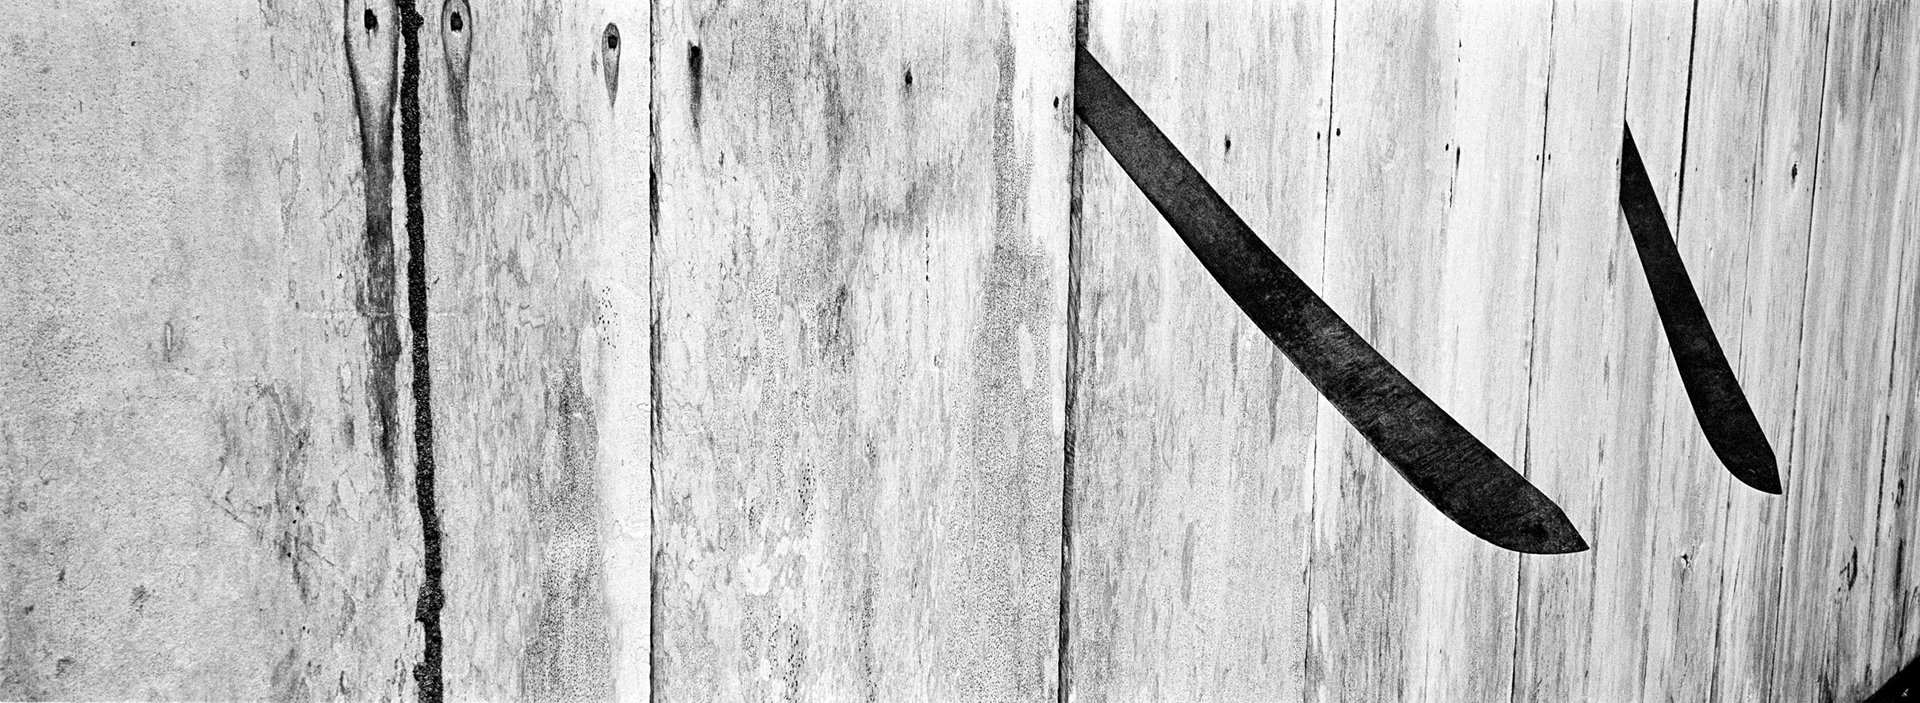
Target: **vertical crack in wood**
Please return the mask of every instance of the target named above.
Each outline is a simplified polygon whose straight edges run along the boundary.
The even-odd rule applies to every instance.
[[[1699,12],[1699,0],[1694,0],[1688,48],[1688,72],[1685,86],[1683,90],[1682,135],[1674,206],[1671,220],[1673,224],[1673,238],[1677,241],[1680,237],[1687,171],[1686,167],[1690,133],[1690,120],[1693,91],[1694,70],[1697,57],[1697,47]]]
[[[1301,701],[1307,703],[1314,700],[1315,677],[1314,660],[1315,647],[1314,624],[1312,616],[1314,568],[1318,528],[1318,517],[1317,474],[1320,469],[1319,419],[1328,411],[1324,402],[1316,402],[1313,415],[1315,427],[1308,449],[1310,478],[1304,482],[1306,489],[1305,503],[1308,511],[1306,522],[1307,542],[1302,550],[1306,561],[1303,570],[1303,602],[1307,604],[1301,615],[1303,638],[1301,669],[1302,673]],[[1329,9],[1327,105],[1326,124],[1321,134],[1325,155],[1323,161],[1323,188],[1319,275],[1324,286],[1327,267],[1327,247],[1331,218],[1331,196],[1333,173],[1331,166],[1335,101],[1337,92],[1338,20],[1338,0],[1333,0]]]
[[[1542,93],[1541,135],[1538,159],[1540,164],[1536,185],[1536,233],[1532,269],[1533,283],[1530,295],[1530,318],[1528,326],[1528,361],[1526,390],[1522,398],[1524,404],[1522,445],[1516,470],[1531,480],[1533,427],[1532,420],[1535,372],[1538,367],[1538,343],[1542,249],[1546,238],[1545,225],[1545,185],[1550,157],[1548,149],[1548,136],[1551,130],[1551,103],[1556,52],[1555,25],[1559,3],[1555,1],[1549,9],[1548,28],[1545,50],[1547,67]],[[1520,700],[1522,640],[1525,636],[1527,616],[1526,577],[1529,572],[1529,560],[1521,559],[1516,566],[1514,585],[1514,613],[1509,690],[1509,702]]]
[[[1812,240],[1818,208],[1818,196],[1828,99],[1828,80],[1832,72],[1831,53],[1834,3],[1829,0],[1826,9],[1826,27],[1823,34],[1820,99],[1814,135],[1813,157],[1809,166],[1810,183],[1808,201],[1807,230],[1807,244],[1802,265],[1800,331],[1796,346],[1802,353],[1795,355],[1794,388],[1789,412],[1788,433],[1784,454],[1787,458],[1787,475],[1782,478],[1783,485],[1792,481],[1796,447],[1798,440],[1798,415],[1801,393],[1801,362],[1805,357],[1805,343],[1809,308],[1815,297],[1808,291],[1812,267]],[[1783,527],[1779,532],[1776,554],[1779,575],[1775,582],[1781,585],[1776,594],[1774,609],[1774,622],[1782,623],[1789,598],[1787,564],[1787,555],[1789,528]],[[1784,524],[1790,526],[1798,515],[1797,502],[1789,502],[1783,512]],[[1778,678],[1766,681],[1769,694],[1773,691]]]
[[[1080,288],[1081,236],[1083,209],[1083,161],[1085,150],[1086,127],[1074,119],[1068,123],[1071,130],[1069,153],[1069,203],[1067,263],[1067,334],[1064,388],[1059,580],[1057,611],[1056,676],[1056,698],[1061,703],[1069,702],[1071,687],[1071,631],[1073,492],[1075,477],[1075,446],[1078,438],[1076,409],[1080,366]],[[1090,0],[1077,0],[1075,4],[1073,38],[1074,46],[1086,45]],[[1065,113],[1075,114],[1071,103]],[[1077,93],[1068,99],[1077,100]]]
[[[660,227],[659,167],[662,153],[656,97],[659,74],[657,56],[659,16],[657,2],[651,2],[648,9],[647,59],[649,165],[648,186],[648,270],[649,350],[648,354],[649,432],[649,506],[649,584],[648,665],[649,699],[663,700],[664,681],[662,675],[665,649],[662,627],[664,609],[661,597],[662,552],[660,548],[660,526],[657,511],[660,481],[659,477],[660,457],[663,452],[661,415],[662,399],[660,372],[663,349],[657,246]],[[614,84],[609,83],[610,104]]]

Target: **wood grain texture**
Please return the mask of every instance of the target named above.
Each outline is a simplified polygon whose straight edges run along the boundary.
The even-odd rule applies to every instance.
[[[1298,698],[1304,690],[1307,544],[1310,526],[1313,425],[1320,401],[1311,386],[1232,302],[1091,134],[1083,133],[1081,218],[1075,246],[1075,311],[1068,584],[1068,697],[1077,700],[1240,700]],[[1330,3],[1280,7],[1238,2],[1192,3],[1157,11],[1158,3],[1100,2],[1089,6],[1089,46],[1148,113],[1276,252],[1309,282],[1318,283],[1323,226],[1332,17]]]
[[[1567,0],[1512,2],[1005,0],[987,3],[438,0],[420,4],[426,249],[396,248],[398,270],[425,254],[444,564],[445,679],[453,699],[636,700],[1859,700],[1920,652],[1920,190],[1920,9],[1887,0]],[[405,192],[365,172],[339,3],[152,6],[71,0],[0,28],[0,250],[10,274],[0,284],[0,699],[412,699],[423,536],[414,506],[411,371],[401,363],[390,403],[376,399],[365,203],[390,201],[394,232],[405,235]],[[1091,48],[1266,241],[1417,384],[1564,508],[1594,548],[1579,555],[1521,558],[1474,540],[1419,498],[1237,311],[1095,141],[1075,153],[1071,87],[1076,12]],[[1617,203],[1620,125],[1630,121],[1707,313],[1781,459],[1787,495],[1764,497],[1729,477],[1699,434]],[[376,430],[382,413],[398,418],[390,470]]]
[[[1704,262],[1695,280],[1742,384],[1783,466],[1792,453],[1808,243],[1827,52],[1827,3],[1701,3],[1698,50],[1686,186],[1691,210],[1681,245],[1690,262]],[[1768,682],[1776,661],[1796,651],[1779,640],[1780,552],[1786,511],[1796,497],[1770,497],[1728,481],[1727,511],[1716,548],[1710,536],[1701,546],[1717,550],[1720,575],[1712,696],[1717,700],[1772,700]],[[1710,471],[1711,462],[1702,454],[1686,470]]]
[[[1434,6],[1416,12],[1390,4],[1341,3],[1336,20],[1324,295],[1384,354],[1494,451],[1518,464],[1525,418],[1535,213],[1541,139],[1550,7]],[[1337,414],[1322,412],[1319,420],[1310,609],[1310,696],[1320,700],[1348,699],[1361,690],[1385,698],[1482,700],[1506,697],[1511,681],[1516,556],[1478,541],[1423,503]]]
[[[1797,411],[1780,597],[1781,641],[1804,653],[1774,667],[1773,694],[1777,700],[1863,699],[1914,653],[1896,646],[1916,625],[1901,574],[1913,567],[1915,557],[1904,546],[1909,526],[1886,522],[1911,512],[1903,481],[1912,477],[1911,451],[1890,442],[1906,432],[1914,396],[1898,389],[1912,388],[1914,330],[1910,317],[1917,251],[1914,242],[1914,159],[1902,152],[1920,133],[1912,116],[1920,99],[1919,15],[1903,4],[1833,4],[1812,219]]]
[[[272,2],[249,8],[205,1],[142,6],[76,2],[0,28],[0,110],[10,145],[0,152],[0,246],[9,274],[0,285],[0,465],[6,500],[1,511],[0,699],[369,699],[410,697],[418,643],[410,615],[421,574],[418,530],[407,477],[386,475],[374,444],[367,326],[354,301],[365,275],[363,189],[389,187],[362,174],[359,128],[346,70],[340,5]]]
[[[650,18],[645,2],[483,4],[469,8],[457,33],[438,5],[422,7],[423,114],[435,410],[447,601],[444,616],[447,693],[453,699],[585,700],[648,697],[650,555],[649,133],[644,42],[616,50],[639,54],[618,77],[625,99],[609,96],[605,27],[614,22],[624,37],[647,37]],[[465,51],[465,80],[443,60],[449,51]]]
[[[1630,31],[1624,113],[1697,294],[1724,349],[1740,330],[1731,318],[1743,301],[1735,286],[1745,275],[1734,270],[1738,238],[1747,232],[1739,186],[1751,171],[1759,110],[1743,102],[1762,96],[1753,84],[1757,64],[1741,46],[1765,37],[1759,32],[1725,32],[1720,3],[1704,2],[1635,3]],[[1697,701],[1709,697],[1714,669],[1722,553],[1718,548],[1730,488],[1748,489],[1735,481],[1708,446],[1682,382],[1672,344],[1663,329],[1641,254],[1633,256],[1626,305],[1655,312],[1649,317],[1657,331],[1650,346],[1625,348],[1625,355],[1653,358],[1645,406],[1638,407],[1648,447],[1642,476],[1621,492],[1646,509],[1636,517],[1644,526],[1644,542],[1613,545],[1616,550],[1636,552],[1637,559],[1622,565],[1638,576],[1618,582],[1640,586],[1614,598],[1638,597],[1642,609],[1638,694]]]
[[[1619,214],[1618,183],[1630,12],[1618,2],[1561,2],[1553,8],[1552,78],[1546,100],[1546,160],[1542,178],[1528,437],[1528,475],[1585,528],[1594,550],[1576,559],[1522,561],[1513,700],[1638,700],[1643,577],[1635,547],[1646,539],[1645,504],[1634,485],[1646,466],[1648,388],[1657,360],[1653,347],[1660,331],[1632,243]]]
[[[1064,423],[1072,7],[1068,2],[946,5],[661,2],[656,6],[654,112],[659,143],[659,218],[655,244],[656,342],[654,694],[674,699],[762,700],[841,699],[1052,700],[1056,695]]]

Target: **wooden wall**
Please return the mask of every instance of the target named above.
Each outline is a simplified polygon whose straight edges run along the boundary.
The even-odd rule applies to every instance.
[[[10,275],[0,278],[0,698],[412,699],[427,638],[415,610],[430,571],[440,583],[440,679],[453,699],[884,700],[1860,700],[1920,650],[1920,400],[1920,10],[1900,2],[1589,0],[1519,2],[992,0],[982,3],[419,0],[417,117],[420,189],[404,187],[405,131],[396,128],[390,175],[366,168],[349,43],[405,29],[386,1],[137,4],[67,0],[18,15],[0,31],[0,251]],[[1430,509],[1239,312],[1071,112],[1074,41],[1082,40],[1272,247],[1408,376],[1563,507],[1594,548],[1574,556],[1519,556],[1478,541]],[[1630,122],[1701,298],[1781,461],[1786,496],[1762,496],[1729,477],[1699,435],[1616,201],[1622,122]],[[390,318],[370,302],[369,222],[390,220],[401,284]],[[433,524],[423,523],[415,490],[417,416],[431,419]],[[398,365],[380,353],[383,320],[426,331],[427,348],[403,331]],[[416,308],[404,272],[417,262],[430,295]]]

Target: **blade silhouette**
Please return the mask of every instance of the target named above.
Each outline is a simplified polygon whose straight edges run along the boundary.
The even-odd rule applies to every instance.
[[[1687,273],[1628,125],[1624,125],[1620,185],[1620,201],[1682,381],[1699,424],[1710,446],[1733,476],[1756,490],[1772,494],[1783,493],[1773,451],[1731,368]]]
[[[1561,509],[1438,406],[1384,358],[1263,243],[1082,45],[1076,57],[1076,113],[1227,293],[1319,391],[1421,495],[1461,527],[1492,544],[1515,551],[1548,554],[1584,551],[1588,547]]]

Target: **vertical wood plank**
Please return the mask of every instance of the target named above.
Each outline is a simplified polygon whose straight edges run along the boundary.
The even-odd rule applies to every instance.
[[[1654,357],[1645,352],[1659,333],[1632,243],[1620,222],[1617,188],[1630,16],[1620,3],[1560,2],[1555,6],[1555,79],[1549,99],[1547,162],[1542,189],[1539,270],[1529,436],[1529,477],[1555,498],[1587,533],[1594,550],[1574,560],[1528,559],[1522,563],[1522,620],[1517,648],[1516,700],[1633,700],[1639,696],[1643,577],[1637,567],[1644,533],[1644,502],[1632,498],[1647,444],[1645,421]]]
[[[1636,541],[1614,541],[1613,550],[1637,552],[1636,558],[1622,560],[1636,577],[1600,581],[1601,590],[1622,589],[1607,600],[1638,599],[1637,645],[1640,695],[1665,695],[1672,689],[1679,698],[1704,698],[1711,674],[1713,619],[1716,615],[1719,559],[1716,551],[1692,548],[1713,534],[1724,517],[1726,473],[1705,448],[1654,304],[1638,252],[1630,260],[1625,304],[1645,311],[1648,345],[1626,348],[1626,355],[1651,367],[1644,404],[1634,410],[1641,419],[1634,442],[1644,442],[1646,462],[1635,461],[1636,454],[1615,455],[1626,466],[1638,465],[1634,482],[1622,485],[1616,499],[1638,506],[1639,532],[1622,535]],[[1632,130],[1675,240],[1690,244],[1693,218],[1683,179],[1690,142],[1687,127],[1691,109],[1700,34],[1696,26],[1700,2],[1635,2],[1628,51],[1625,120]],[[1689,271],[1706,271],[1705,262],[1693,260]]]
[[[656,357],[654,694],[673,699],[1050,699],[1056,696],[1064,409],[1073,7],[1061,1],[965,7],[934,3],[661,3],[656,7],[654,111],[660,179],[655,248]]]
[[[1527,411],[1529,336],[1551,7],[1546,5],[1409,8],[1394,4],[1341,3],[1335,23],[1334,87],[1324,290],[1327,299],[1388,357],[1496,452],[1520,466]],[[1316,698],[1487,700],[1507,697],[1511,683],[1517,558],[1462,531],[1417,496],[1336,413],[1322,411],[1319,423],[1311,600],[1309,680]]]
[[[1851,691],[1873,691],[1920,656],[1920,512],[1914,494],[1920,483],[1920,195],[1914,192],[1915,177],[1920,175],[1920,162],[1908,147],[1920,139],[1920,51],[1912,49],[1920,34],[1920,18],[1910,6],[1883,8],[1894,14],[1879,29],[1891,35],[1882,41],[1899,48],[1880,57],[1884,69],[1900,71],[1899,80],[1873,99],[1875,109],[1867,119],[1884,134],[1874,140],[1893,144],[1870,151],[1881,196],[1892,200],[1878,216],[1889,237],[1902,243],[1898,283],[1892,292],[1896,307],[1886,401],[1887,425],[1877,494],[1875,543],[1871,571],[1864,575],[1869,593],[1868,634],[1852,669],[1863,674]]]
[[[1689,222],[1681,245],[1689,260],[1707,262],[1694,277],[1748,397],[1780,460],[1783,479],[1793,472],[1794,414],[1805,293],[1807,249],[1827,48],[1828,13],[1825,3],[1702,3],[1700,51],[1696,109],[1689,128],[1697,140],[1689,149],[1688,188],[1695,206],[1689,216],[1711,209],[1714,222]],[[1777,610],[1784,517],[1795,496],[1774,497],[1749,490],[1728,478],[1727,515],[1719,543],[1721,569],[1713,698],[1717,700],[1771,700],[1768,684],[1776,661],[1799,655],[1796,646],[1779,641],[1781,614]],[[1715,466],[1708,452],[1691,464]]]
[[[1305,684],[1307,583],[1314,420],[1320,404],[1313,389],[1230,300],[1091,134],[1083,132],[1081,224],[1075,246],[1076,308],[1068,569],[1068,697],[1077,700],[1273,700],[1299,698]],[[1307,280],[1317,282],[1321,262],[1331,69],[1332,3],[1290,5],[1232,2],[1174,4],[1101,0],[1089,5],[1089,47],[1267,243]]]
[[[419,654],[410,616],[420,578],[419,535],[407,477],[385,473],[374,446],[367,325],[354,300],[369,268],[362,249],[364,187],[384,188],[361,172],[360,134],[343,51],[343,13],[338,3],[264,3],[256,7],[198,2],[149,5],[75,3],[14,18],[0,33],[0,115],[11,145],[0,152],[0,252],[10,273],[0,285],[0,549],[6,564],[0,578],[0,699],[386,699],[412,696],[410,667]]]
[[[1913,627],[1910,611],[1895,622],[1889,616],[1911,606],[1899,601],[1904,587],[1877,583],[1882,571],[1905,572],[1915,560],[1900,538],[1909,527],[1882,522],[1911,512],[1902,482],[1915,470],[1896,461],[1911,454],[1889,441],[1901,438],[1914,401],[1897,391],[1912,387],[1914,327],[1901,313],[1911,311],[1912,283],[1917,280],[1914,211],[1920,200],[1911,186],[1917,164],[1902,151],[1920,135],[1920,123],[1911,118],[1920,107],[1920,18],[1910,6],[1888,3],[1834,3],[1813,209],[1801,360],[1780,598],[1781,641],[1801,655],[1778,658],[1772,683],[1775,700],[1857,700],[1869,694],[1901,665],[1900,629]]]
[[[1642,598],[1641,545],[1646,535],[1644,498],[1634,499],[1647,448],[1645,422],[1654,357],[1648,352],[1659,332],[1633,245],[1620,221],[1618,197],[1619,161],[1631,14],[1623,3],[1561,0],[1553,5],[1552,83],[1547,97],[1546,160],[1541,182],[1537,289],[1534,312],[1527,469],[1529,478],[1555,499],[1589,538],[1593,550],[1573,558],[1522,559],[1513,700],[1636,700],[1640,698]]]
[[[1703,0],[1692,3],[1636,3],[1626,93],[1627,117],[1691,279],[1723,348],[1737,349],[1745,302],[1744,241],[1751,233],[1749,215],[1757,141],[1761,132],[1766,23],[1751,21],[1735,4]],[[1656,344],[1636,350],[1652,362],[1652,403],[1645,408],[1650,454],[1638,489],[1645,491],[1647,536],[1640,566],[1644,575],[1644,692],[1681,700],[1705,700],[1712,692],[1724,555],[1720,547],[1730,492],[1751,490],[1734,479],[1707,444],[1685,389],[1656,308],[1653,316]],[[1638,293],[1630,305],[1655,307],[1642,264],[1636,255]]]
[[[569,3],[424,5],[421,49],[431,343],[441,518],[445,535],[445,681],[453,699],[582,700],[647,697],[650,495],[648,163],[650,154],[646,44],[651,12],[644,1]],[[608,73],[617,69],[618,92],[610,95]],[[607,47],[607,25],[618,28],[614,48]],[[455,31],[451,10],[466,10]]]
[[[1651,2],[1624,8],[1561,3],[1556,12],[1567,32],[1554,66],[1567,69],[1548,108],[1568,117],[1550,126],[1549,175],[1543,190],[1541,293],[1533,336],[1539,346],[1531,393],[1539,411],[1530,430],[1533,476],[1572,513],[1589,515],[1593,554],[1559,564],[1532,559],[1522,568],[1523,620],[1516,656],[1523,663],[1515,695],[1628,700],[1670,691],[1680,698],[1703,698],[1711,682],[1720,575],[1715,544],[1724,518],[1727,474],[1705,448],[1660,329],[1642,267],[1618,211],[1620,120],[1630,123],[1666,214],[1682,241],[1689,243],[1680,185],[1695,58],[1694,4]],[[1740,70],[1739,63],[1706,69]]]

